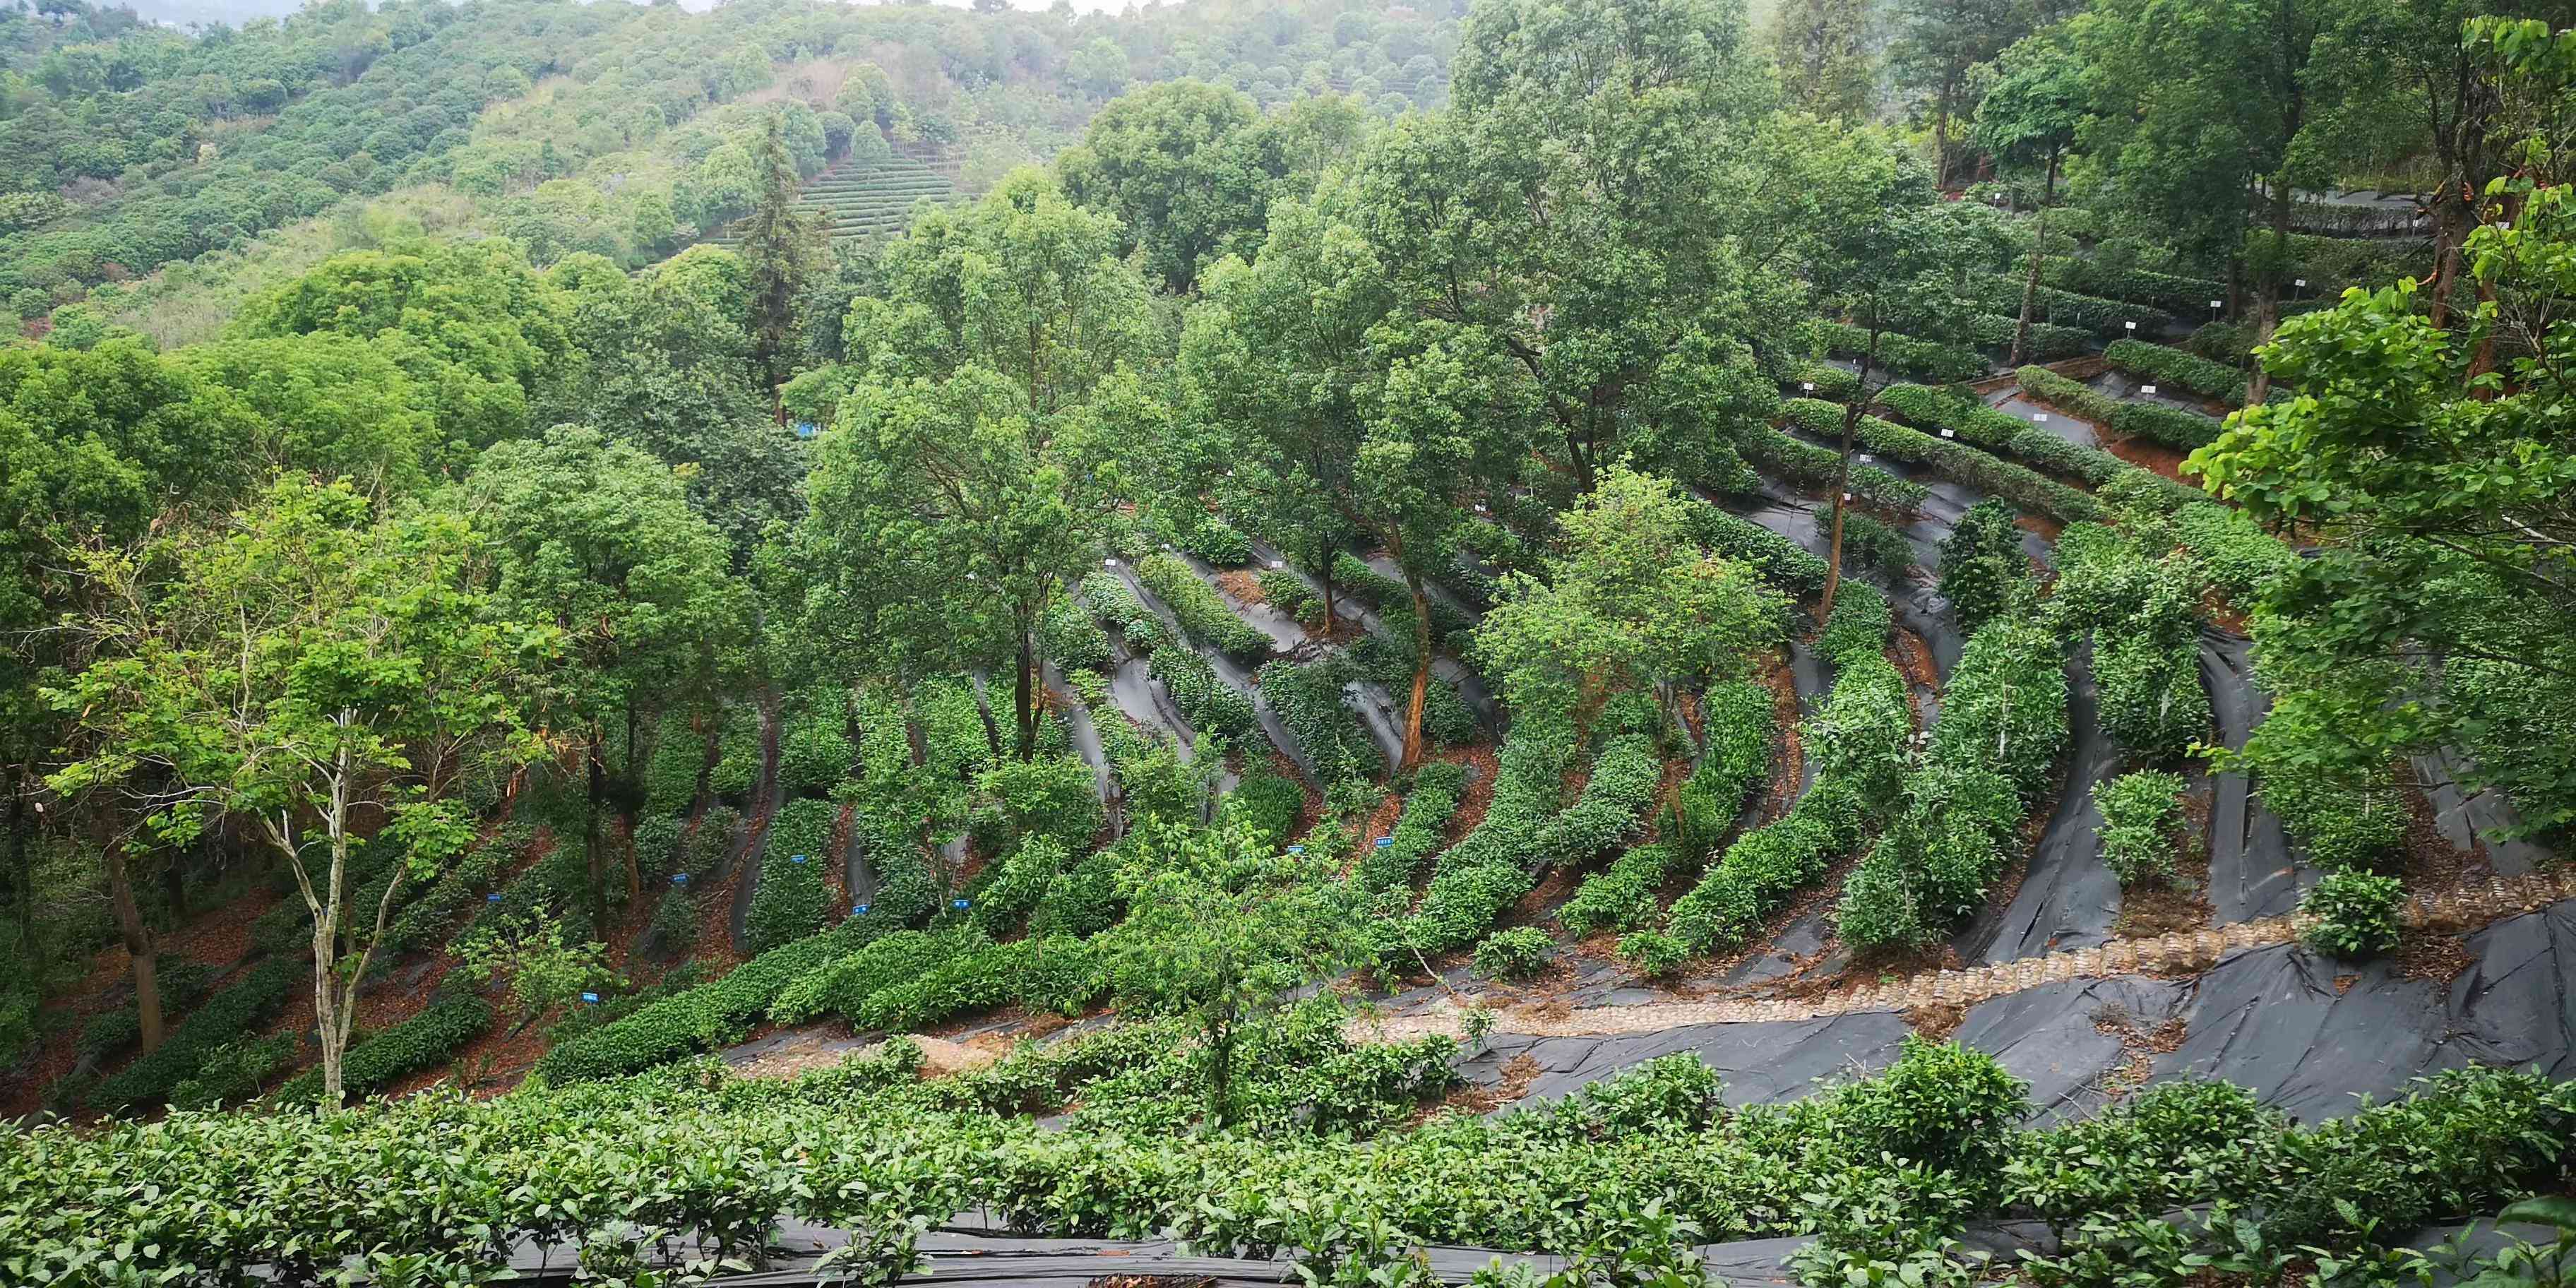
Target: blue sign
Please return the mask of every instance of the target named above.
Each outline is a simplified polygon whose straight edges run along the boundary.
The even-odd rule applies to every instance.
[[[1391,847],[1394,839],[1390,836],[1378,838],[1375,842],[1376,848],[1382,849]]]
[[[952,900],[951,906],[955,909],[960,910],[968,909],[971,905],[970,900],[963,898],[957,898]]]
[[[495,904],[503,902],[503,895],[498,892],[494,892],[487,895],[487,902]]]
[[[870,911],[871,905],[864,903],[853,905],[852,915],[865,915]]]
[[[688,882],[688,875],[685,873],[677,873],[672,876],[672,883],[676,886],[685,886]]]
[[[1306,847],[1301,844],[1287,846],[1287,852],[1290,854],[1302,854],[1306,852]]]
[[[599,993],[592,991],[585,991],[580,994],[582,1002],[593,1004],[599,1003],[601,998]]]
[[[795,430],[800,438],[814,438],[818,432],[818,427],[812,422],[799,421],[795,425]]]
[[[792,856],[792,863],[800,865],[807,863],[807,856],[803,854],[797,854]]]

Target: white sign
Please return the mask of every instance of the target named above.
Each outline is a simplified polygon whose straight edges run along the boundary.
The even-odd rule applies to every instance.
[[[1284,568],[1284,560],[1274,559],[1267,562],[1269,567],[1275,570]]]
[[[2136,330],[2137,324],[2133,321],[2127,321],[2123,323],[2127,330],[2132,331]]]
[[[1812,393],[1816,387],[1813,382],[1802,382],[1802,390]]]
[[[2031,420],[2034,422],[2044,422],[2047,418],[2046,413],[2031,413]]]
[[[1940,430],[1940,436],[1945,439],[1951,439],[1955,437],[1954,430],[1945,427]]]
[[[2218,300],[2211,300],[2208,305],[2214,310],[2222,308],[2222,302]]]
[[[1105,567],[1114,568],[1119,565],[1119,561],[1114,558],[1105,558],[1103,562]]]
[[[2307,279],[2302,278],[2294,279],[2294,284],[2300,288],[2304,288],[2307,284]]]
[[[1867,453],[1858,454],[1858,461],[1863,464],[1867,464],[1872,463],[1874,459],[1872,455]]]
[[[2158,392],[2158,387],[2152,383],[2141,386],[2141,392],[2152,396]]]
[[[1846,492],[1842,494],[1843,501],[1850,502],[1855,499],[1852,493]]]

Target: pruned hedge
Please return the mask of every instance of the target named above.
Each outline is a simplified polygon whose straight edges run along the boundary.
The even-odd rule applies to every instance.
[[[2140,330],[2162,331],[2173,323],[2173,315],[2160,308],[2073,291],[2043,284],[2036,289],[2035,307],[2045,322],[2056,326],[2089,330],[2105,338],[2118,339],[2126,336],[2133,321]],[[1999,313],[2018,319],[2026,281],[2021,275],[1989,272],[1969,274],[1967,285],[1971,295]]]
[[[283,1010],[298,984],[311,985],[307,963],[280,956],[261,963],[237,982],[215,992],[164,1036],[162,1044],[98,1083],[87,1096],[87,1104],[102,1110],[147,1109],[158,1107],[180,1083],[191,1077],[217,1048],[256,1031]]]
[[[2144,378],[2162,388],[2170,386],[2238,406],[2243,404],[2247,380],[2245,372],[2173,347],[2132,339],[2121,339],[2108,346],[2104,357],[2113,366]]]
[[[1820,398],[1832,401],[1846,401],[1859,389],[1859,375],[1856,370],[1828,362],[1810,361],[1796,364],[1779,382],[1783,391],[1795,396]]]
[[[1375,604],[1383,617],[1404,612],[1410,629],[1411,592],[1402,580],[1382,573],[1357,556],[1347,552],[1336,553],[1333,562],[1333,573],[1337,594],[1346,592]],[[1427,591],[1424,599],[1430,605],[1432,636],[1435,644],[1473,628],[1475,619]]]
[[[823,929],[829,897],[825,878],[832,862],[831,841],[837,825],[838,807],[829,801],[799,798],[781,807],[769,826],[763,846],[757,886],[744,920],[744,948],[755,956]]]
[[[1811,492],[1829,492],[1842,468],[1837,449],[1809,443],[1780,430],[1756,427],[1737,439],[1738,450],[1758,469]],[[1854,498],[1906,513],[1918,509],[1930,494],[1926,487],[1871,465],[1852,463],[1843,483]],[[1811,431],[1838,437],[1840,430],[1841,405],[1801,398],[1786,405],[1793,408],[1801,404],[1833,409],[1833,424],[1820,431],[1802,419],[1795,421]]]
[[[1107,628],[1108,632],[1132,651],[1145,652],[1169,639],[1170,633],[1164,622],[1152,612],[1121,578],[1105,571],[1086,574],[1080,585],[1080,598]]]
[[[1179,645],[1156,646],[1149,657],[1148,674],[1162,683],[1194,731],[1229,738],[1253,731],[1259,725],[1253,698],[1224,681],[1205,657]]]
[[[2177,509],[2172,520],[2180,542],[2199,560],[2206,575],[2241,608],[2252,608],[2271,581],[2295,565],[2297,557],[2290,548],[2234,507],[2207,501]]]
[[[2207,316],[2209,299],[2225,299],[2227,292],[2223,282],[2138,269],[2114,268],[2085,257],[2053,256],[2043,260],[2043,280],[2052,286],[2093,295],[2158,306],[2182,317],[2201,318]]]
[[[2024,509],[2069,522],[2101,516],[2101,505],[2086,493],[1952,439],[1943,439],[1872,416],[1862,416],[1855,432],[1856,441],[1873,452],[1928,466],[1952,480],[2006,500]],[[1802,399],[1783,404],[1790,418],[1812,432],[1829,432],[1816,427],[1827,424],[1838,434],[1843,410],[1834,404]]]
[[[1446,843],[1448,826],[1465,789],[1465,767],[1451,762],[1432,762],[1420,767],[1385,846],[1372,845],[1361,852],[1354,874],[1361,887],[1375,894],[1406,888],[1424,863]]]
[[[1699,505],[1689,511],[1689,530],[1692,540],[1722,557],[1749,565],[1763,581],[1795,598],[1819,592],[1827,579],[1827,563],[1787,537],[1713,505]]]
[[[1922,339],[1892,332],[1882,332],[1878,339],[1877,365],[1887,371],[1943,382],[1973,379],[1990,371],[1991,363],[1973,348]],[[1832,324],[1825,331],[1827,352],[1837,357],[1858,358],[1868,351],[1869,339],[1866,329],[1848,324]]]
[[[1652,736],[1628,733],[1608,740],[1595,757],[1589,778],[1575,804],[1539,828],[1530,847],[1541,870],[1583,862],[1631,838],[1644,826],[1644,814],[1654,798],[1662,765]]]
[[[2090,351],[2096,337],[2089,330],[2034,321],[2029,328],[2028,355],[2044,362],[2079,356]],[[1961,332],[1982,348],[2009,351],[2020,329],[2017,294],[2013,314],[1985,313],[1968,315],[1960,325]]]
[[[1523,712],[1498,755],[1497,777],[1484,819],[1472,832],[1441,854],[1421,904],[1399,930],[1405,942],[1428,953],[1463,947],[1480,938],[1497,917],[1531,888],[1535,879],[1525,860],[1540,831],[1555,814],[1574,749],[1571,722],[1559,715]]]
[[[1606,932],[1624,932],[1648,925],[1657,913],[1656,892],[1681,859],[1677,845],[1668,839],[1629,847],[1604,870],[1589,876],[1557,914],[1559,921],[1577,938]]]
[[[1171,610],[1184,632],[1199,643],[1247,663],[1257,662],[1272,654],[1272,639],[1237,616],[1218,592],[1177,556],[1158,553],[1140,560],[1134,567],[1138,580]]]
[[[1359,675],[1356,666],[1347,656],[1333,655],[1307,662],[1276,660],[1262,666],[1256,679],[1262,696],[1292,734],[1319,779],[1328,784],[1348,778],[1375,778],[1385,771],[1385,756],[1356,715],[1344,704],[1344,688]]]
[[[1772,690],[1751,681],[1732,681],[1713,685],[1702,698],[1701,707],[1705,744],[1698,763],[1677,792],[1674,839],[1686,861],[1701,862],[1733,825],[1747,797],[1767,777],[1778,732]]]
[[[362,1097],[412,1074],[441,1065],[491,1026],[492,1008],[480,997],[460,992],[433,1001],[419,1013],[348,1049],[342,1061],[343,1094]],[[283,1084],[271,1097],[281,1103],[307,1103],[319,1100],[323,1093],[322,1073],[317,1065]]]

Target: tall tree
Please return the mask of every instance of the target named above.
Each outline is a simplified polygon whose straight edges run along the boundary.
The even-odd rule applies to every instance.
[[[361,846],[392,846],[409,880],[427,879],[471,845],[477,826],[455,789],[487,765],[528,760],[541,746],[522,720],[525,677],[557,643],[553,629],[495,619],[481,582],[480,543],[461,517],[435,512],[382,520],[354,488],[287,479],[224,528],[179,536],[168,553],[179,571],[167,589],[146,582],[142,558],[101,551],[84,568],[104,586],[103,605],[79,624],[94,641],[96,661],[48,697],[89,736],[90,753],[49,776],[54,790],[69,793],[113,786],[142,800],[153,840],[184,845],[218,817],[254,831],[289,865],[312,921],[313,993],[326,1099],[336,1104],[360,986],[406,880],[389,881],[373,909],[351,907],[350,866]]]
[[[1970,118],[1979,103],[1971,72],[2031,30],[2038,17],[2028,0],[1895,0],[1892,17],[1897,32],[1889,50],[1889,68],[1897,86],[1928,97],[1932,116],[1935,185],[1946,188],[1954,181],[1953,122]]]
[[[593,430],[563,425],[539,440],[509,441],[487,449],[464,485],[460,503],[498,548],[497,610],[513,620],[551,623],[563,635],[563,653],[544,690],[549,715],[568,724],[581,749],[586,779],[585,850],[594,933],[606,935],[607,864],[602,825],[613,774],[632,780],[639,721],[646,710],[711,687],[720,664],[743,643],[750,606],[740,584],[731,579],[725,538],[690,507],[683,483],[670,467],[631,447],[609,443]],[[608,756],[610,722],[620,721],[628,762],[612,769]],[[627,871],[630,898],[638,894],[632,862]]]
[[[785,412],[776,392],[792,373],[801,338],[796,306],[823,257],[823,241],[817,217],[799,208],[800,178],[783,142],[781,121],[775,113],[768,118],[756,160],[758,195],[750,214],[744,219],[738,246],[750,274],[749,329],[752,341],[751,359],[770,410],[783,424]]]
[[[1037,715],[1036,629],[1051,598],[1078,568],[1117,477],[1096,465],[1117,459],[1112,443],[1161,439],[1163,411],[1134,377],[1160,347],[1147,286],[1133,267],[1115,258],[1120,232],[1114,219],[1078,208],[1043,174],[1022,170],[969,210],[933,212],[887,249],[883,294],[855,301],[844,333],[867,382],[839,401],[837,425],[822,441],[810,487],[813,505],[798,535],[806,575],[808,629],[863,649],[880,672],[912,679],[931,671],[1006,664],[1014,670],[1015,745],[1021,759],[1034,755]]]
[[[2015,367],[2027,362],[2043,258],[2047,251],[2048,219],[2063,159],[2076,138],[2090,100],[2083,79],[2083,67],[2063,35],[2052,31],[2026,38],[2005,51],[1977,109],[1974,134],[1977,142],[2006,164],[2022,170],[2037,169],[2043,182],[2019,316],[2008,360]]]
[[[1788,104],[1799,111],[1837,124],[1858,124],[1869,118],[1876,101],[1876,75],[1871,0],[1784,0],[1775,10],[1765,38]]]

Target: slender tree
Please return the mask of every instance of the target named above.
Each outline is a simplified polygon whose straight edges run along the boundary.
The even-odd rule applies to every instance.
[[[1974,135],[1978,143],[2004,162],[2020,169],[2037,169],[2042,179],[2042,192],[2009,363],[2018,367],[2028,359],[2042,263],[2047,250],[2048,220],[2062,163],[2077,134],[2089,102],[2080,62],[2063,36],[2052,32],[2026,38],[2005,51],[1977,109]]]
[[[774,113],[768,120],[757,157],[758,196],[751,212],[744,220],[738,250],[750,268],[750,324],[752,360],[773,413],[784,424],[785,411],[776,391],[790,376],[801,338],[796,307],[823,255],[823,241],[816,217],[798,208],[800,179],[783,143],[781,123]]]

